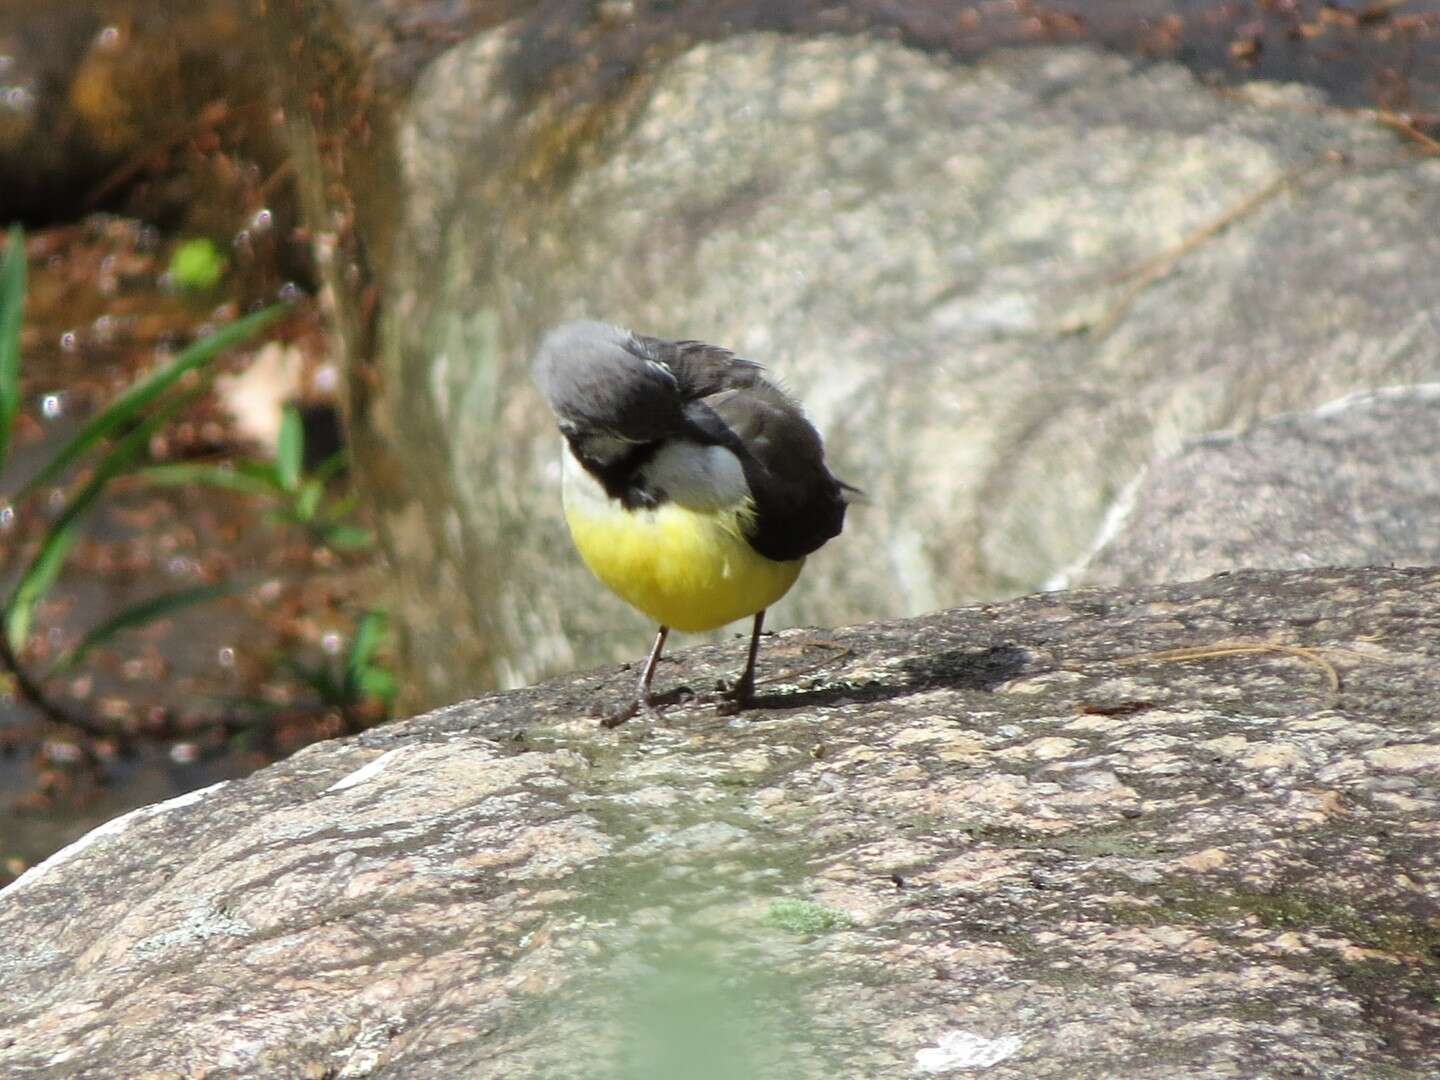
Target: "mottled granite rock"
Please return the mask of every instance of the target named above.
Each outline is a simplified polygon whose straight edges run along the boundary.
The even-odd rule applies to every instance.
[[[1108,505],[1146,463],[1189,437],[1378,386],[1435,379],[1440,349],[1432,283],[1440,277],[1440,166],[1370,119],[1327,107],[1313,91],[1261,84],[1219,94],[1176,65],[1141,65],[1083,47],[1002,52],[972,63],[871,36],[752,34],[656,47],[648,62],[612,71],[609,94],[575,100],[574,85],[604,70],[552,71],[543,33],[506,27],[464,39],[426,67],[395,111],[393,181],[320,219],[384,223],[380,281],[337,266],[334,295],[369,288],[352,305],[375,316],[375,348],[359,371],[352,430],[395,571],[392,602],[415,700],[431,703],[643,652],[651,629],[593,584],[571,550],[558,511],[558,438],[525,373],[536,340],[554,321],[587,313],[659,334],[716,340],[767,364],[799,394],[826,435],[836,470],[870,497],[773,615],[774,623],[837,624],[1033,590],[1089,549]],[[376,131],[371,157],[391,145]]]
[[[1440,564],[1440,383],[1356,395],[1308,412],[1271,419],[1239,434],[1219,433],[1191,440],[1180,452],[1153,465],[1119,503],[1099,549],[1069,580],[1085,585],[1132,585],[1196,579],[1223,571],[1244,568]]]
[[[927,1075],[1125,1080],[1228,1077],[1433,1078],[1440,1035],[1440,570],[1249,572],[1139,591],[1074,591],[823,633],[795,629],[767,639],[760,710],[739,719],[719,719],[706,696],[610,732],[589,715],[628,689],[631,672],[607,670],[470,702],[307,751],[265,771],[120,818],[0,893],[0,1073],[17,1076],[510,1078],[689,1077],[843,1080]],[[661,668],[661,685],[705,688],[740,661],[740,642],[686,652]],[[1314,649],[1166,662],[1144,654],[1238,640]],[[1334,692],[1320,657],[1344,680]]]

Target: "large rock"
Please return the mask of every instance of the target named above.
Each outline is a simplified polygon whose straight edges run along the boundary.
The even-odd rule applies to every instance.
[[[513,1078],[684,1077],[852,1080],[934,1074],[1117,1080],[1235,1077],[1431,1078],[1440,1055],[1440,570],[1247,573],[1139,591],[1056,594],[819,634],[790,630],[766,642],[760,710],[729,722],[700,700],[610,732],[589,714],[628,690],[632,673],[608,670],[456,706],[347,740],[317,745],[266,771],[118,818],[0,893],[0,1072],[13,1076]],[[662,683],[704,687],[740,662],[740,645],[697,649],[662,667]],[[1273,643],[1275,650],[1181,660],[1158,652],[1239,641]]]
[[[1440,277],[1440,161],[1423,159],[1372,120],[1334,110],[1306,90],[1260,84],[1221,96],[1177,66],[1142,66],[1081,47],[1000,53],[972,65],[875,37],[751,35],[653,48],[648,65],[546,67],[569,46],[533,25],[471,36],[431,63],[395,107],[393,136],[369,129],[372,168],[339,219],[358,224],[368,260],[336,261],[337,297],[370,266],[378,280],[352,307],[379,320],[370,353],[364,317],[351,320],[360,363],[353,431],[395,567],[396,605],[417,698],[439,704],[476,687],[642,652],[650,628],[593,584],[571,551],[559,517],[557,437],[524,371],[537,337],[556,320],[588,313],[663,335],[713,339],[766,363],[806,401],[829,442],[837,472],[868,491],[842,538],[817,556],[775,622],[827,623],[916,611],[1034,588],[1086,551],[1110,501],[1152,457],[1195,435],[1375,386],[1434,378],[1440,359],[1431,283]],[[322,236],[331,251],[347,251],[344,230]],[[348,132],[362,127],[341,108],[332,123]],[[373,160],[398,146],[390,173]],[[327,190],[311,172],[312,205]]]
[[[1242,433],[1218,433],[1191,440],[1179,453],[1153,464],[1116,507],[1097,551],[1069,580],[1088,585],[1132,585],[1194,579],[1237,568],[1440,564],[1440,383],[1348,397],[1311,412],[1270,419]]]

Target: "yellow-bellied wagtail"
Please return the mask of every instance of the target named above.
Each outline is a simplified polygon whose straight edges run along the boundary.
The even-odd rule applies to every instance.
[[[754,621],[746,668],[727,696],[741,708],[753,697],[756,658],[766,609],[790,590],[807,556],[841,531],[850,487],[829,473],[820,436],[794,400],[764,377],[762,367],[725,349],[695,341],[669,342],[594,321],[574,321],[555,328],[542,341],[531,373],[556,416],[566,443],[563,474],[564,508],[571,535],[586,566],[613,592],[660,624],[634,699],[606,722],[610,727],[653,705],[651,685],[669,630],[703,632],[753,614]]]

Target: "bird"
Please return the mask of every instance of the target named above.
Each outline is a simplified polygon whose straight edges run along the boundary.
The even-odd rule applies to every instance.
[[[552,411],[563,439],[562,496],[565,520],[580,558],[600,582],[659,626],[633,698],[604,719],[613,727],[641,712],[659,710],[651,687],[669,632],[702,632],[751,616],[753,621],[746,667],[726,693],[722,709],[733,713],[753,703],[756,663],[766,610],[791,590],[808,556],[842,531],[848,503],[860,490],[836,478],[827,467],[822,439],[799,405],[759,364],[721,347],[694,340],[665,340],[590,319],[557,325],[542,338],[531,366],[532,379]]]

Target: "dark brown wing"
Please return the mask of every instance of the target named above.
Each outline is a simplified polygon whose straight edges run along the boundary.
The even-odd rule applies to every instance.
[[[661,365],[677,377],[691,437],[729,447],[740,458],[755,505],[755,519],[746,536],[753,549],[768,558],[786,562],[809,554],[842,531],[848,489],[826,468],[822,440],[797,403],[764,378],[763,367],[724,348],[693,340],[675,342],[633,334],[638,356]]]
[[[735,438],[741,450],[739,454],[755,505],[755,520],[746,537],[755,550],[768,558],[785,561],[808,555],[842,531],[846,508],[845,487],[826,467],[821,438],[795,402],[757,375],[750,387],[728,389],[706,396],[698,404],[718,417]]]
[[[642,335],[633,335],[642,358],[659,363],[671,371],[679,382],[683,399],[689,401],[702,399],[726,389],[747,388],[763,382],[763,368],[757,363],[737,356],[728,349],[693,340],[674,342]]]

